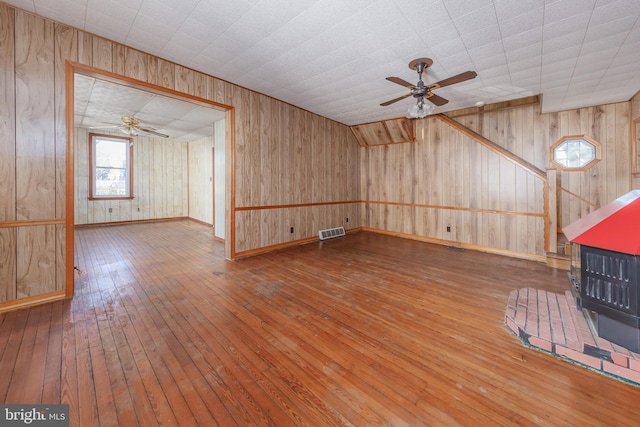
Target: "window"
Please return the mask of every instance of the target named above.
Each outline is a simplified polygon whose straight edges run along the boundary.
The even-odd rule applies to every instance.
[[[583,135],[565,136],[551,146],[551,162],[563,170],[584,170],[588,169],[600,161],[600,144],[596,141]]]
[[[90,199],[133,199],[132,184],[132,150],[131,145],[132,139],[124,137],[94,134],[90,134]]]

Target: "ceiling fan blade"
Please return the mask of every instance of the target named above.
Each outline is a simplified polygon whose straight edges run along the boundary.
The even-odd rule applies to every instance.
[[[437,106],[441,106],[447,104],[449,101],[446,99],[430,92],[425,98]]]
[[[137,128],[137,129],[143,132],[151,134],[164,138],[169,138],[169,135],[164,134],[148,128],[138,127]]]
[[[411,96],[411,93],[399,97],[380,104],[380,106],[387,106],[401,100]]]
[[[451,77],[450,77],[439,82],[434,83],[429,85],[429,89],[433,89],[442,87],[458,83],[475,78],[478,74],[474,71],[467,71]]]
[[[411,89],[415,89],[417,87],[416,86],[400,78],[396,77],[386,77],[387,80],[400,85]]]

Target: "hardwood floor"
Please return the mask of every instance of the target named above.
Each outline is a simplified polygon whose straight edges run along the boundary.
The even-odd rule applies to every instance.
[[[192,221],[170,222],[77,229],[76,296],[69,300],[0,315],[0,401],[7,403],[70,403],[71,426],[158,425],[283,426],[388,425],[399,426],[500,425],[635,425],[640,418],[640,389],[522,345],[503,323],[508,292],[526,286],[561,292],[568,288],[567,274],[536,263],[363,232],[322,243],[314,243],[233,262],[223,260],[223,244],[213,240],[210,229]]]

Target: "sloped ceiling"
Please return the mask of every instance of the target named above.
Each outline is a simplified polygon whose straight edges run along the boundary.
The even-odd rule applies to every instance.
[[[629,100],[640,88],[640,0],[232,0],[56,0],[4,0],[9,4],[90,32],[274,97],[349,125],[403,116],[415,101],[410,98],[382,108],[380,103],[407,93],[407,89],[385,80],[386,76],[397,76],[412,83],[417,82],[417,74],[406,66],[411,60],[421,57],[433,58],[434,64],[427,70],[426,83],[432,83],[467,70],[479,73],[476,79],[437,90],[437,94],[451,101],[435,111],[442,112],[473,106],[477,102],[492,103],[537,94],[542,94],[544,112]]]

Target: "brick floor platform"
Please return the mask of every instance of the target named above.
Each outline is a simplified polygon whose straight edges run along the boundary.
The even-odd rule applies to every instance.
[[[547,352],[559,357],[585,366],[602,373],[640,386],[640,355],[599,337],[593,334],[582,311],[577,308],[575,299],[569,290],[563,295],[530,288],[524,288],[510,292],[505,315],[505,324],[524,344]]]

